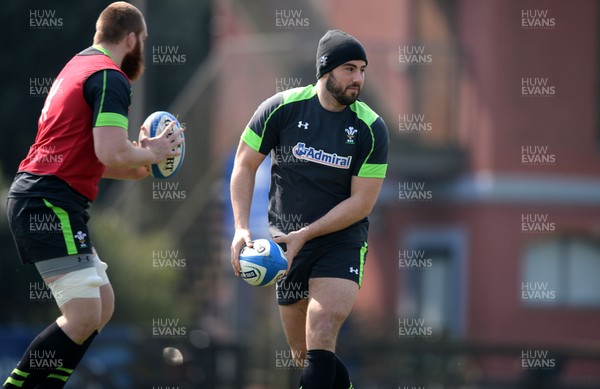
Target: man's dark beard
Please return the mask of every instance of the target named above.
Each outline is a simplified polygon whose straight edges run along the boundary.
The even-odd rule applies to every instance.
[[[131,81],[135,81],[137,79],[143,74],[144,68],[144,59],[142,53],[140,44],[139,37],[136,37],[136,44],[134,48],[131,52],[126,54],[122,60],[121,69],[127,76]]]
[[[345,96],[345,90],[335,78],[331,72],[328,77],[325,85],[326,89],[336,100],[339,104],[344,105],[350,105],[355,102],[360,94],[360,88],[357,93],[355,97]]]

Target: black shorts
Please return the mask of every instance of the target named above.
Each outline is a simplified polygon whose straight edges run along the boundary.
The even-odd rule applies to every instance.
[[[87,225],[89,218],[87,211],[75,207],[69,208],[64,205],[58,206],[56,200],[36,197],[7,198],[7,214],[10,228],[22,263],[33,263],[49,259],[80,254],[91,254],[93,247]]]
[[[277,301],[279,305],[289,305],[309,298],[309,279],[328,277],[352,280],[361,286],[368,247],[366,242],[349,241],[328,243],[314,247],[303,248],[293,260],[289,273],[276,284]]]

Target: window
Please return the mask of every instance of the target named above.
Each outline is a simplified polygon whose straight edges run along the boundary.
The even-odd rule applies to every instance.
[[[399,302],[398,314],[400,318],[412,318],[423,321],[421,325],[431,328],[434,337],[445,336],[461,336],[465,329],[466,289],[466,234],[461,228],[415,229],[409,232],[400,243],[402,248],[399,254],[400,280],[401,294],[402,298]]]
[[[533,242],[526,247],[524,251],[521,288],[521,299],[525,305],[533,306],[600,307],[600,241],[582,236],[563,236],[543,241]]]

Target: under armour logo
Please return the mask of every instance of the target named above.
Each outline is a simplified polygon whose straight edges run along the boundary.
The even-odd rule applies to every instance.
[[[82,257],[84,258],[78,256],[77,259],[78,257],[78,262],[81,262],[85,260],[89,262],[90,260],[89,256]]]
[[[357,268],[350,267],[349,272],[352,273],[357,274],[358,276],[359,272],[359,269]]]
[[[308,122],[304,122],[300,121],[299,120],[297,128],[298,127],[299,128],[303,127],[304,129],[308,129],[309,124]]]

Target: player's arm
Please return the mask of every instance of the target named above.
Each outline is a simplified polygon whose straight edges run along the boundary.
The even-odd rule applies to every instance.
[[[124,169],[114,168],[106,166],[104,171],[102,177],[107,179],[136,180],[144,178],[149,175],[149,166],[141,166],[137,168]]]
[[[251,241],[251,234],[249,228],[249,217],[255,183],[256,172],[266,155],[254,150],[242,140],[240,140],[235,159],[230,184],[230,193],[233,212],[235,233],[232,241],[231,250],[231,261],[235,276],[239,275],[240,270],[239,259],[239,254],[244,245]]]
[[[138,146],[129,141],[127,134],[122,127],[108,126],[101,126],[93,128],[95,153],[99,160],[109,169],[109,173],[121,172],[120,175],[125,175],[132,174],[126,171],[129,170],[134,171],[138,168],[160,162],[171,156],[179,155],[180,151],[175,150],[177,145],[183,142],[183,139],[179,136],[183,129],[176,130],[173,136],[167,137],[175,123],[173,122],[167,127],[163,133],[153,138],[146,138],[142,140],[140,145]]]
[[[363,219],[369,215],[379,195],[384,178],[368,178],[353,176],[351,183],[351,192],[350,197],[341,202],[323,216],[307,226],[299,230],[291,232],[287,235],[273,239],[276,243],[287,243],[287,256],[288,260],[292,260],[305,243],[310,240],[320,236],[339,231]]]
[[[282,102],[282,94],[277,94],[262,102],[259,106],[242,134],[236,154],[230,185],[235,231],[231,246],[231,263],[235,275],[239,275],[240,270],[239,259],[239,254],[245,243],[251,246],[251,233],[249,229],[249,217],[255,183],[256,172],[268,153],[277,143],[278,139],[279,117],[277,110]]]
[[[108,178],[141,178],[146,176],[148,171],[145,166],[162,161],[170,156],[178,155],[179,151],[172,150],[184,140],[177,136],[180,131],[176,131],[175,136],[167,138],[168,131],[154,138],[147,138],[145,129],[140,144],[130,142],[127,135],[128,123],[127,115],[130,103],[130,84],[123,74],[115,70],[106,69],[92,74],[86,81],[84,85],[84,96],[93,111],[93,135],[95,152],[97,157],[106,167],[103,177]]]

